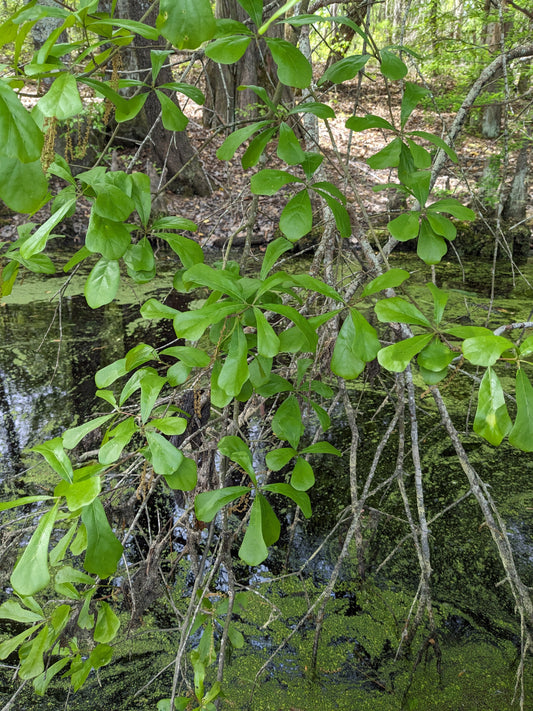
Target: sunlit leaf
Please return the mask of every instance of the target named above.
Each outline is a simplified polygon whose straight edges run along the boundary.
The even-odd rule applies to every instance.
[[[19,595],[24,597],[33,595],[47,586],[50,580],[48,565],[48,547],[50,538],[55,522],[59,505],[59,499],[54,506],[42,516],[37,527],[34,532],[21,557],[16,564],[10,578],[10,584]]]
[[[102,504],[99,499],[95,499],[91,504],[82,510],[82,519],[86,529],[87,537],[87,548],[83,566],[87,572],[97,575],[104,580],[115,572],[124,548],[114,534],[110,526]]]
[[[517,371],[516,380],[516,395],[517,411],[515,421],[509,435],[509,442],[514,446],[523,451],[528,452],[533,451],[533,388],[522,367],[521,368]]]
[[[508,412],[502,387],[499,378],[490,366],[486,371],[481,382],[478,395],[478,403],[474,421],[474,431],[494,446],[498,446],[511,429],[512,425]]]

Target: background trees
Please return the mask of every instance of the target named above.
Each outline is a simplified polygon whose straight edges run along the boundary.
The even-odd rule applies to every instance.
[[[456,291],[445,288],[451,267],[443,260],[460,230],[477,215],[456,198],[457,143],[468,113],[486,85],[501,69],[505,80],[514,59],[533,56],[530,44],[510,46],[479,73],[446,130],[429,131],[418,114],[444,98],[430,93],[420,75],[420,58],[405,47],[415,30],[399,2],[392,8],[401,21],[379,27],[369,6],[364,30],[349,18],[334,20],[352,30],[357,43],[325,68],[329,50],[320,40],[333,27],[321,4],[264,6],[257,0],[219,6],[215,17],[208,1],[162,0],[154,27],[140,5],[113,15],[98,12],[97,2],[53,11],[72,34],[71,46],[57,48],[54,38],[19,68],[24,36],[37,14],[51,14],[50,8],[21,8],[2,25],[4,46],[15,43],[13,63],[0,85],[3,171],[0,177],[0,198],[18,212],[34,212],[54,197],[40,224],[21,224],[17,241],[3,246],[2,291],[6,298],[22,270],[54,271],[45,246],[67,216],[83,208],[89,215],[84,245],[70,257],[66,270],[86,265],[85,297],[92,310],[112,304],[122,279],[149,284],[158,269],[153,247],[161,240],[180,260],[171,280],[173,291],[195,299],[190,309],[149,297],[140,308],[143,319],[172,323],[172,341],[161,345],[141,341],[97,372],[95,380],[102,406],[96,416],[33,448],[46,462],[50,483],[46,493],[22,491],[0,506],[21,549],[10,576],[11,595],[0,605],[0,617],[23,628],[7,629],[0,643],[1,658],[15,657],[20,678],[44,693],[62,674],[76,691],[111,662],[125,604],[136,622],[153,605],[159,581],[167,597],[158,601],[171,617],[172,680],[157,700],[159,709],[221,706],[228,677],[252,695],[266,668],[301,634],[309,668],[317,674],[341,604],[351,607],[350,633],[362,649],[358,664],[378,667],[381,686],[407,700],[423,655],[440,659],[449,642],[446,631],[454,616],[477,623],[467,595],[449,595],[470,577],[460,568],[485,555],[480,530],[492,538],[491,558],[481,558],[497,570],[485,599],[520,640],[519,680],[524,680],[533,622],[530,582],[519,566],[486,457],[528,454],[532,447],[531,322],[526,313],[511,319],[492,302],[479,318]],[[185,56],[195,62],[203,51],[212,64],[203,86],[227,135],[216,144],[218,161],[241,160],[250,207],[228,239],[245,232],[247,240],[241,264],[227,251],[212,265],[192,235],[195,215],[161,215],[152,202],[153,185],[133,160],[120,171],[98,165],[74,177],[64,156],[53,154],[56,119],[68,121],[79,114],[87,97],[105,99],[120,127],[145,111],[153,127],[160,120],[164,131],[154,144],[172,179],[184,162],[172,166],[174,134],[188,128],[181,100],[203,101],[198,85],[172,73]],[[294,539],[312,540],[312,514],[327,515],[313,485],[328,461],[340,462],[318,486],[329,487],[344,473],[336,519],[325,538],[334,553],[326,575],[306,575],[315,554],[293,563]],[[291,625],[273,630],[272,653],[241,675],[226,667],[229,655],[279,619],[279,600],[287,597],[306,606],[284,611]],[[374,175],[378,187],[400,192],[408,208],[382,225],[369,219],[354,162]],[[457,564],[441,556],[445,520],[455,514],[479,546]],[[249,88],[257,102],[250,115],[237,116],[235,85],[255,63],[247,53],[264,55],[268,77]],[[253,253],[249,236],[272,198],[278,200],[279,230]],[[285,260],[310,232],[320,237],[311,268],[286,269]],[[55,80],[30,113],[20,103],[20,88],[30,88],[35,77]],[[419,260],[413,270],[389,261],[395,245],[414,242]],[[355,91],[357,111],[347,117],[336,115],[335,92]],[[364,75],[379,80],[383,99],[367,110]],[[352,146],[361,135],[371,144],[379,133],[380,147],[355,161]],[[138,65],[121,77],[117,56],[132,45]],[[88,435],[98,440],[90,459],[76,458],[76,450]],[[34,506],[32,532],[16,524],[21,507]],[[476,414],[468,418],[460,387],[471,392]],[[432,190],[446,164],[449,180],[437,195]],[[345,413],[342,442],[335,422],[339,406]],[[321,133],[310,130],[306,115],[321,121]],[[445,477],[444,497],[435,494],[436,478]],[[426,454],[426,441],[434,445],[438,464]],[[318,62],[313,68],[308,49],[316,43]],[[267,560],[267,581],[255,571]],[[293,581],[302,586],[302,597],[290,589]],[[525,685],[518,701],[526,705]]]

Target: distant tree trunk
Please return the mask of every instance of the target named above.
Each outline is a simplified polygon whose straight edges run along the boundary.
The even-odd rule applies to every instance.
[[[330,42],[331,48],[327,61],[327,67],[343,58],[348,51],[355,35],[355,31],[347,25],[343,24],[336,25],[334,34]],[[351,2],[343,3],[333,7],[335,13],[347,17],[357,25],[363,29],[367,15],[374,0],[351,0]]]
[[[492,139],[496,138],[500,135],[503,112],[503,105],[501,99],[488,104],[484,106],[482,111],[481,128],[482,135],[486,138]],[[510,29],[510,23],[502,23],[498,20],[487,23],[485,30],[486,44],[488,49],[491,54],[496,54],[502,51],[502,38]],[[491,82],[485,87],[485,91],[492,93],[496,93],[501,91],[503,83],[503,66],[493,77]],[[486,0],[485,9],[488,15],[493,8],[492,0]],[[506,0],[498,0],[504,3]]]
[[[528,195],[529,163],[529,158],[533,142],[529,137],[523,144],[518,155],[515,171],[511,186],[503,207],[502,216],[505,221],[515,224],[526,220],[526,208]]]
[[[153,91],[145,103],[143,115],[134,130],[144,138],[150,131],[150,157],[159,169],[166,170],[166,180],[179,173],[179,178],[173,183],[173,188],[178,191],[186,189],[200,195],[207,195],[211,193],[209,181],[193,149],[185,132],[173,132],[165,129],[160,118],[160,105]],[[132,44],[121,52],[126,69],[133,73],[129,77],[136,75],[140,80],[151,82],[151,72],[150,49],[162,48],[155,43],[136,35]],[[147,0],[117,0],[117,16],[139,21],[149,7]],[[174,81],[169,65],[161,69],[157,82],[159,84]],[[148,23],[156,21],[154,16],[144,20]]]
[[[255,85],[264,87],[272,95],[277,85],[277,78],[274,63],[264,43],[260,41],[259,43],[251,42],[243,58],[233,65],[221,65],[207,59],[205,70],[207,86],[203,120],[205,126],[225,125],[230,128],[239,118],[255,116],[257,112],[254,106],[261,100],[250,90],[238,91],[240,85]],[[217,18],[230,18],[245,23],[249,18],[247,14],[236,0],[217,0],[215,14]],[[272,24],[268,31],[268,36],[283,37],[283,25]],[[286,86],[282,99],[289,100],[291,96],[291,90]],[[272,9],[272,13],[283,3],[279,0]]]

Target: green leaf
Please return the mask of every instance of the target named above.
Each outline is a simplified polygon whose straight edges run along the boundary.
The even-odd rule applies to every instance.
[[[290,483],[293,488],[299,491],[306,491],[313,486],[315,482],[315,478],[313,469],[307,461],[301,457],[298,457],[291,475]]]
[[[116,635],[120,626],[120,621],[108,603],[101,601],[99,605],[98,615],[93,635],[94,641],[102,643],[110,642]]]
[[[35,446],[29,450],[34,451],[42,455],[55,472],[63,479],[68,482],[72,482],[73,471],[71,462],[64,450],[62,439],[57,437]]]
[[[506,338],[490,334],[483,336],[479,336],[468,338],[463,342],[462,347],[463,353],[466,359],[474,365],[478,365],[486,367],[493,366],[504,352],[514,348],[514,344]]]
[[[526,338],[520,345],[519,351],[520,357],[525,358],[533,353],[533,334]]]
[[[216,26],[211,6],[210,0],[160,0],[159,7],[159,15],[155,25],[166,40],[179,49],[196,49],[204,42],[212,38],[215,34]]]
[[[417,254],[427,265],[437,264],[441,261],[442,257],[446,254],[448,247],[444,239],[433,231],[429,222],[426,218],[422,218],[420,225],[420,230],[417,248]]]
[[[262,311],[254,306],[253,311],[256,319],[257,335],[257,349],[259,354],[265,357],[274,357],[279,353],[280,347],[280,341],[274,330],[267,320]]]
[[[444,237],[449,240],[454,240],[457,233],[457,229],[451,220],[438,213],[426,212],[426,218],[433,231],[437,234]]]
[[[125,366],[126,359],[122,358],[113,362],[97,371],[95,375],[95,381],[96,385],[99,389],[107,387],[127,373]]]
[[[22,679],[28,679],[36,677],[44,671],[44,665],[43,656],[48,646],[48,637],[50,633],[50,629],[47,624],[31,642],[24,646],[26,654],[23,659],[20,667],[18,671],[18,676]]]
[[[297,165],[303,162],[305,158],[304,152],[293,130],[284,122],[282,122],[279,128],[279,132],[277,154],[279,158],[289,165]]]
[[[49,556],[50,564],[54,566],[58,565],[63,559],[79,524],[77,518],[65,534],[51,550]]]
[[[178,470],[184,458],[183,453],[161,434],[148,430],[145,432],[151,455],[151,460],[155,473],[169,476]]]
[[[107,260],[118,260],[123,256],[130,245],[131,241],[131,236],[129,231],[123,223],[107,219],[102,217],[93,210],[89,222],[86,235],[86,246],[92,253],[100,253]],[[130,199],[131,209],[133,209],[133,203]]]
[[[494,446],[498,446],[511,429],[512,423],[507,410],[503,390],[499,378],[489,366],[486,371],[481,382],[478,395],[478,403],[474,423],[474,431]]]
[[[422,98],[428,95],[428,90],[408,81],[405,83],[401,106],[401,127],[403,128],[411,114]]]
[[[387,49],[380,50],[381,64],[381,72],[385,77],[394,81],[399,80],[406,76],[408,70],[404,62],[397,56]]]
[[[410,277],[410,273],[403,269],[393,268],[383,274],[377,277],[367,284],[360,296],[365,297],[389,288],[394,288],[401,285],[403,283]]]
[[[23,597],[28,597],[45,588],[50,583],[50,576],[48,566],[48,547],[50,538],[55,522],[59,505],[59,499],[53,507],[42,516],[37,527],[34,532],[21,557],[16,564],[10,578],[10,583],[17,594]]]
[[[516,395],[517,411],[514,424],[509,434],[509,440],[510,444],[525,452],[529,452],[533,451],[533,388],[523,369],[521,368],[517,370],[516,381]]]
[[[398,166],[400,161],[400,155],[402,147],[402,142],[400,138],[396,137],[386,146],[377,153],[370,157],[366,161],[370,168],[375,169],[381,169]]]
[[[252,176],[250,183],[251,192],[258,195],[273,195],[277,192],[284,186],[291,183],[303,183],[302,179],[299,178],[286,171],[271,169],[265,169],[258,172]]]
[[[417,307],[401,297],[392,297],[378,302],[375,306],[375,311],[378,317],[381,322],[394,322],[431,327],[429,320],[421,313]]]
[[[182,235],[176,234],[154,233],[159,237],[165,240],[171,248],[179,257],[184,267],[189,268],[204,261],[204,254],[202,248],[198,243],[191,239]]]
[[[454,358],[454,354],[438,337],[434,337],[430,342],[419,354],[417,358],[417,362],[420,367],[432,372],[440,372],[445,371]]]
[[[299,453],[294,448],[280,448],[275,450],[269,451],[266,455],[266,462],[268,467],[273,471],[278,471],[288,464],[291,459]]]
[[[299,507],[306,518],[310,518],[312,511],[309,496],[306,492],[296,490],[290,484],[282,483],[278,483],[276,484],[269,484],[264,486],[263,489],[264,490],[279,494],[287,497],[294,501]]]
[[[308,61],[299,49],[286,40],[278,38],[266,37],[265,40],[272,54],[272,56],[277,66],[277,72],[280,82],[288,86],[301,89],[305,88],[312,82],[312,68]]]
[[[272,127],[260,133],[251,140],[241,159],[242,166],[245,170],[256,165],[259,161],[265,149],[276,132],[276,128]]]
[[[238,395],[249,376],[249,370],[247,361],[248,349],[246,337],[240,327],[237,325],[231,338],[227,355],[218,378],[218,386],[225,392],[233,397]]]
[[[191,491],[197,486],[197,466],[195,461],[185,456],[176,470],[170,475],[165,475],[165,479],[168,485],[171,489],[185,491]]]
[[[304,113],[310,113],[322,119],[334,119],[336,116],[335,112],[329,105],[318,102],[306,101],[300,104],[289,111],[289,115]]]
[[[328,205],[334,217],[337,228],[341,237],[348,238],[351,236],[351,223],[349,214],[344,206],[329,194],[321,190],[316,190],[324,199]]]
[[[433,134],[429,133],[425,131],[419,131],[417,130],[409,132],[409,135],[413,135],[421,138],[426,140],[444,151],[453,162],[458,163],[458,158],[456,152],[441,138]]]
[[[259,35],[263,35],[267,30],[272,23],[279,17],[286,14],[289,10],[297,4],[298,0],[287,0],[282,6],[277,8],[275,12],[259,27],[258,32]]]
[[[156,402],[160,392],[163,386],[166,382],[166,378],[158,375],[157,373],[147,369],[142,375],[140,380],[141,390],[141,399],[140,403],[141,409],[141,419],[143,424],[146,423],[151,414],[153,408]]]
[[[427,210],[431,212],[444,212],[450,214],[460,220],[475,220],[476,214],[472,210],[464,206],[457,200],[453,198],[447,198],[439,200],[427,207]]]
[[[153,27],[140,22],[128,19],[110,18],[111,19],[102,18],[98,18],[97,23],[98,26],[106,26],[106,25],[118,27],[130,31],[133,35],[137,34],[146,39],[153,40],[159,40],[159,32]]]
[[[264,280],[272,268],[277,262],[281,254],[293,248],[293,244],[283,237],[280,237],[267,245],[261,266],[260,279]]]
[[[263,0],[238,0],[238,1],[242,8],[246,11],[253,21],[258,28],[262,22],[263,6]]]
[[[40,502],[44,501],[49,500],[54,497],[46,496],[28,496],[26,497],[22,497],[12,501],[0,502],[0,512],[21,506],[24,506],[28,504]]]
[[[5,659],[13,653],[24,641],[26,639],[38,629],[41,625],[30,627],[17,635],[4,641],[0,646],[0,659]]]
[[[85,298],[90,308],[95,309],[111,302],[115,298],[120,282],[120,270],[118,261],[114,260],[108,260],[103,256],[96,264],[91,271],[86,281],[84,289]]]
[[[86,423],[77,427],[67,429],[64,433],[62,439],[64,448],[71,449],[77,446],[77,445],[88,433],[93,431],[98,428],[114,416],[110,414],[93,419]]]
[[[403,372],[406,368],[414,356],[422,350],[429,342],[433,338],[432,334],[425,334],[423,335],[415,336],[399,342],[380,350],[377,355],[379,363],[386,369],[393,372]]]
[[[201,309],[185,312],[179,312],[174,320],[174,330],[178,338],[185,338],[192,341],[198,340],[203,334],[208,327],[239,311],[242,307],[242,303],[232,302],[220,302],[220,303],[202,307]]]
[[[300,407],[297,398],[293,395],[289,395],[281,404],[278,408],[272,420],[272,429],[275,435],[281,440],[289,441],[290,445],[296,449],[304,430],[304,426]]]
[[[172,346],[161,351],[161,355],[166,355],[174,357],[180,360],[187,365],[191,367],[207,367],[211,361],[209,354],[199,348],[183,346]]]
[[[11,599],[0,605],[0,619],[5,619],[28,624],[32,624],[35,622],[39,622],[44,620],[43,616],[40,614],[24,608],[16,601]]]
[[[380,344],[375,330],[357,310],[352,309],[341,327],[334,347],[330,366],[333,373],[346,379],[356,379],[363,370],[366,364],[375,358],[380,348]]]
[[[23,213],[33,213],[42,207],[48,195],[48,182],[44,174],[40,160],[33,162],[22,162],[16,158],[6,157],[0,154],[3,168],[0,172],[0,198],[12,211]],[[0,114],[0,130],[1,128],[1,112]],[[0,98],[0,113],[2,107]]]
[[[258,96],[272,112],[273,114],[276,113],[276,106],[270,98],[265,88],[260,86],[254,85],[241,85],[237,87],[238,91],[250,90]]]
[[[117,425],[114,429],[109,432],[111,439],[101,446],[98,455],[98,459],[101,464],[106,465],[111,464],[119,459],[120,455],[131,439],[133,434],[138,430],[133,417],[129,417]]]
[[[43,145],[43,135],[34,120],[21,103],[17,95],[4,80],[0,80],[0,154],[2,158],[2,172],[6,171],[11,166],[5,164],[4,160],[9,159],[10,165],[14,159],[25,164],[35,164],[40,158]],[[32,183],[28,183],[24,188],[26,190]]]
[[[63,218],[69,211],[72,206],[76,204],[76,196],[69,199],[55,212],[30,236],[20,245],[20,254],[25,260],[30,258],[40,252],[45,248],[47,240],[54,227],[61,222]]]
[[[243,294],[238,279],[229,270],[217,269],[202,263],[192,266],[183,276],[183,281],[188,286],[206,286],[214,291],[218,291],[231,296],[238,300],[243,298]]]
[[[166,130],[179,132],[184,130],[188,124],[189,120],[184,114],[176,103],[169,97],[161,91],[156,89],[155,92],[160,102],[162,113],[162,123]]]
[[[256,122],[235,131],[230,134],[225,140],[216,153],[217,158],[220,160],[231,160],[239,147],[255,133],[270,125],[272,121],[265,121]]]
[[[118,230],[125,231],[129,237],[129,232],[125,226],[120,224],[128,218],[135,208],[135,203],[120,187],[107,183],[99,189],[96,200],[94,204],[88,231],[87,237],[89,237],[89,231],[93,230],[100,233],[107,239],[112,239]],[[105,254],[103,250],[99,249],[92,249],[89,245],[85,245],[92,251],[100,251],[109,258],[118,258],[123,252],[116,257]],[[95,224],[91,225],[92,220],[95,220]],[[106,223],[111,226],[106,228]]]
[[[174,319],[180,312],[176,309],[160,302],[154,298],[150,298],[142,305],[140,311],[143,318],[150,319],[159,319],[163,318],[170,319]],[[104,385],[98,385],[98,381],[97,383],[98,387],[104,387]],[[125,368],[121,376],[126,372]],[[117,361],[118,363],[122,361]],[[111,383],[106,383],[107,385]]]
[[[218,445],[218,450],[232,461],[239,464],[249,475],[253,482],[256,483],[256,477],[253,465],[253,460],[251,452],[247,444],[239,436],[226,436],[221,439]]]
[[[96,473],[69,484],[62,482],[55,487],[54,494],[57,496],[66,496],[67,504],[69,510],[74,512],[91,503],[99,494],[101,490],[101,479],[98,474],[101,467],[97,467]]]
[[[320,441],[322,442],[317,442],[301,450],[299,454],[331,454],[337,456],[342,456],[342,453],[335,447],[328,442],[324,441]]]
[[[326,82],[331,82],[335,84],[339,83],[343,83],[352,79],[363,69],[371,56],[365,53],[364,55],[355,55],[346,57],[335,63],[328,68],[317,82],[319,86]]]
[[[155,418],[150,420],[149,425],[155,427],[165,435],[169,436],[174,435],[182,435],[187,426],[187,420],[182,417],[169,416],[162,418]]]
[[[82,510],[82,520],[85,526],[87,535],[87,548],[83,566],[87,572],[97,575],[104,580],[115,572],[123,550],[122,546],[115,536],[109,524],[102,504],[100,499],[96,499]]]
[[[131,173],[132,183],[132,190],[131,199],[140,218],[142,224],[145,228],[149,222],[151,211],[151,186],[149,176],[143,173],[137,172]]]
[[[426,284],[427,288],[431,291],[433,297],[434,305],[434,320],[436,325],[439,325],[442,319],[443,313],[449,297],[448,293],[440,289],[432,283],[430,282]]]
[[[368,114],[363,117],[352,116],[345,123],[346,128],[355,132],[360,132],[365,130],[377,128],[395,131],[394,127],[390,122],[379,116],[371,114]]]
[[[212,42],[206,47],[205,52],[206,56],[218,63],[225,64],[233,64],[243,57],[252,39],[250,36],[236,35],[232,35],[217,39]]]
[[[50,88],[43,97],[40,98],[36,106],[38,110],[43,116],[50,117],[54,117],[61,121],[73,117],[81,112],[83,108],[75,77],[71,74],[67,72],[62,72],[54,80]]]
[[[36,677],[33,682],[33,686],[36,694],[42,697],[46,692],[50,683],[57,674],[71,661],[68,657],[65,657],[60,659],[50,666],[41,674]]]
[[[261,526],[263,539],[267,547],[276,543],[279,538],[281,530],[280,523],[269,502],[262,494],[258,493],[255,498],[259,500],[259,502],[261,509]]]
[[[313,218],[311,201],[307,190],[303,189],[294,195],[286,205],[281,214],[279,225],[280,229],[290,242],[295,242],[311,231]]]
[[[423,147],[414,142],[409,138],[407,138],[407,144],[405,144],[408,150],[411,155],[411,159],[415,168],[418,169],[426,169],[430,168],[432,161],[431,154]],[[399,173],[400,180],[402,179]]]
[[[220,509],[235,500],[250,493],[250,488],[242,486],[234,486],[201,493],[196,496],[195,503],[195,507],[196,517],[201,521],[208,522],[212,521]]]
[[[262,516],[262,509],[260,500],[261,494],[257,494],[252,504],[250,517],[247,529],[243,540],[239,550],[239,556],[247,565],[256,566],[263,562],[268,557],[268,549],[263,537]]]

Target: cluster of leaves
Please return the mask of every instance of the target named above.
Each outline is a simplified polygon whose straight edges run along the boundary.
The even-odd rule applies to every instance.
[[[65,670],[77,690],[92,669],[108,663],[119,622],[108,603],[95,599],[99,581],[115,574],[123,550],[102,508],[105,476],[131,457],[163,478],[171,489],[190,491],[197,485],[196,462],[167,439],[185,433],[188,419],[178,408],[162,403],[162,395],[185,384],[194,372],[209,380],[212,405],[220,408],[255,397],[277,399],[271,425],[273,440],[281,443],[265,455],[269,472],[287,471],[286,482],[269,483],[268,474],[257,471],[250,446],[238,435],[222,437],[217,451],[245,471],[250,483],[198,493],[194,502],[197,519],[212,522],[223,508],[240,499],[250,503],[239,555],[248,566],[261,564],[280,535],[280,522],[270,502],[271,494],[286,497],[310,517],[309,490],[315,482],[309,454],[342,454],[325,440],[303,447],[304,406],[314,411],[324,433],[331,423],[320,398],[331,399],[334,391],[311,374],[321,330],[331,319],[343,320],[328,363],[334,376],[355,380],[375,357],[388,372],[400,372],[415,364],[429,387],[444,379],[458,357],[483,368],[474,431],[497,446],[507,434],[512,445],[527,452],[533,449],[533,388],[524,370],[533,349],[533,335],[518,345],[483,328],[442,325],[447,293],[428,283],[435,309],[428,317],[407,298],[391,295],[390,289],[407,286],[409,272],[393,268],[367,284],[358,295],[359,309],[328,283],[305,273],[289,274],[278,268],[279,258],[313,227],[312,194],[324,200],[342,238],[352,235],[346,195],[332,182],[316,177],[324,156],[304,150],[287,120],[289,116],[307,112],[326,122],[336,116],[329,105],[312,100],[288,109],[274,102],[263,87],[251,87],[268,108],[268,117],[232,132],[217,151],[220,160],[230,160],[244,143],[243,169],[255,167],[268,146],[277,141],[277,156],[289,169],[262,169],[250,177],[251,192],[270,196],[291,185],[294,189],[280,216],[281,237],[268,244],[257,276],[242,275],[237,264],[206,266],[201,247],[179,231],[194,231],[195,224],[181,217],[153,218],[149,176],[139,173],[111,172],[100,166],[73,177],[67,163],[58,155],[45,175],[40,159],[47,119],[67,119],[83,110],[78,85],[84,84],[113,105],[117,122],[130,120],[140,112],[151,90],[159,97],[164,127],[177,131],[185,129],[188,119],[164,91],[176,91],[201,103],[204,97],[194,87],[181,83],[155,84],[168,51],[152,51],[152,84],[128,81],[115,86],[100,73],[115,51],[137,34],[152,40],[161,35],[177,48],[193,49],[208,41],[205,52],[214,61],[231,65],[296,3],[290,1],[264,22],[261,0],[240,0],[254,27],[228,20],[215,20],[208,0],[161,0],[157,28],[96,12],[98,0],[87,0],[75,10],[31,4],[10,17],[0,29],[1,42],[19,45],[37,18],[53,15],[63,22],[20,74],[0,80],[0,121],[1,151],[0,198],[18,212],[34,212],[50,199],[47,182],[52,174],[67,184],[51,202],[51,217],[38,227],[28,222],[3,255],[2,294],[8,296],[21,268],[50,273],[55,268],[44,251],[60,221],[73,214],[81,196],[92,204],[85,245],[68,261],[66,272],[84,260],[96,260],[85,283],[87,303],[94,309],[113,301],[122,277],[121,263],[133,282],[144,283],[155,277],[156,263],[149,236],[163,238],[182,261],[172,283],[178,291],[208,290],[199,308],[183,312],[150,298],[140,309],[144,319],[171,319],[176,337],[187,343],[160,351],[143,342],[96,374],[97,395],[111,407],[110,412],[35,447],[59,478],[52,497],[26,497],[1,505],[0,510],[51,501],[11,575],[11,585],[20,602],[11,600],[0,606],[0,617],[29,626],[0,645],[2,660],[18,649],[21,678],[34,680],[35,689],[43,694],[54,675]],[[372,169],[397,169],[397,188],[414,201],[414,209],[389,222],[390,235],[400,241],[416,239],[419,257],[430,265],[439,262],[457,231],[450,216],[466,221],[475,215],[453,198],[430,202],[431,154],[418,140],[445,151],[453,161],[458,158],[442,139],[426,132],[406,129],[408,120],[426,91],[408,81],[404,86],[399,127],[376,115],[353,116],[345,122],[350,132],[381,128],[395,137],[367,162]],[[403,80],[408,68],[390,47],[373,55],[351,55],[330,66],[318,84],[348,82],[373,59],[388,80]],[[300,51],[286,40],[264,37],[282,84],[304,90],[312,84],[312,67]],[[197,617],[196,627],[204,625],[202,640],[192,659],[198,708],[211,709],[220,687],[204,690],[206,667],[213,662],[213,624],[217,613]],[[75,469],[67,452],[98,427],[105,430],[96,462]],[[498,360],[516,364],[516,416],[512,423],[496,368]],[[29,114],[16,93],[28,81],[48,77],[55,81]],[[93,649],[85,658],[72,638],[66,646],[61,636],[70,620],[93,633]],[[93,39],[67,47],[76,56],[70,69],[61,61],[68,49],[55,43],[62,30],[75,26]],[[371,296],[377,320],[401,330],[401,339],[383,347],[379,335],[364,314]],[[34,596],[50,589],[74,603],[57,606],[48,616]],[[305,317],[298,308],[308,293],[336,306]],[[283,356],[298,359],[294,379],[280,375],[277,368]],[[315,16],[302,15],[288,20],[295,26],[315,23]],[[127,85],[139,93],[126,100],[117,90]],[[50,550],[53,532],[69,527]],[[45,655],[60,656],[45,672]],[[74,569],[72,559],[83,554],[82,565]],[[119,393],[109,388],[125,378]]]

